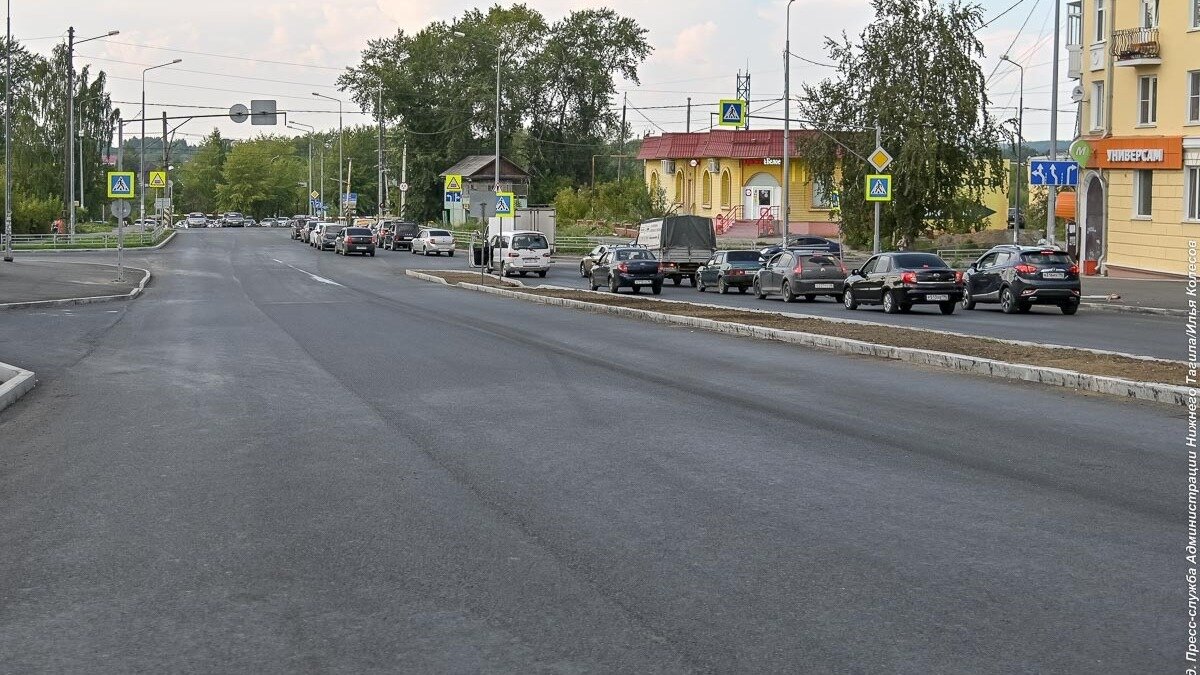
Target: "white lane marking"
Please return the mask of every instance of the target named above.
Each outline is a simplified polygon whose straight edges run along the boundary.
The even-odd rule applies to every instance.
[[[342,284],[299,268],[280,260],[272,258],[272,260],[304,274],[308,276],[315,281],[326,284],[340,287],[344,287]]]

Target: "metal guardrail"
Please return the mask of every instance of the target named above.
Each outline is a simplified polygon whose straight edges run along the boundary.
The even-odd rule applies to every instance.
[[[960,266],[964,266],[975,261],[990,249],[985,249],[973,248],[971,249],[936,249],[935,253],[952,267]]]
[[[92,233],[71,235],[65,234],[12,234],[13,249],[22,250],[98,248],[115,249],[119,245],[116,231],[107,233]],[[166,228],[161,226],[151,231],[145,232],[124,232],[124,245],[128,247],[150,246],[156,244],[164,236]]]

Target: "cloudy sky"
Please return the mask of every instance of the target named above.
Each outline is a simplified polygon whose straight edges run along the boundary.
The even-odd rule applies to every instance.
[[[43,54],[65,39],[68,24],[75,26],[79,41],[117,29],[121,35],[78,45],[76,63],[107,71],[113,96],[126,117],[137,117],[143,68],[182,57],[183,63],[146,73],[148,115],[215,114],[254,98],[274,98],[291,119],[321,128],[337,128],[337,104],[312,96],[313,91],[339,97],[334,82],[343,68],[356,62],[368,39],[394,34],[399,27],[414,32],[432,20],[447,20],[480,3],[466,0],[205,0],[199,2],[128,0],[115,4],[88,0],[12,0],[14,37]],[[718,98],[733,96],[738,69],[752,73],[752,99],[777,100],[783,95],[784,0],[610,0],[606,5],[644,25],[655,51],[641,69],[641,85],[623,86],[621,94],[628,93],[629,120],[635,133],[684,130],[687,112],[682,107],[690,96],[693,101],[692,129],[706,128]],[[1053,12],[1053,0],[979,0],[989,20],[1010,9],[980,33],[989,55],[984,65],[996,115],[1014,116],[1017,104],[1018,76],[1015,67],[997,60],[1006,51],[1026,68],[1026,138],[1033,140],[1049,137]],[[821,63],[823,36],[847,32],[855,36],[869,20],[869,0],[797,0],[792,7],[792,53]],[[231,137],[247,137],[271,128],[199,118],[180,129],[193,143],[215,125]],[[1059,138],[1073,136],[1074,116],[1069,96],[1074,83],[1066,79],[1063,53],[1059,107]],[[575,9],[596,5],[588,0],[527,0],[552,21]],[[792,87],[827,76],[830,68],[793,60]],[[781,116],[782,102],[762,108],[765,115]],[[370,121],[365,115],[346,114],[346,124]]]

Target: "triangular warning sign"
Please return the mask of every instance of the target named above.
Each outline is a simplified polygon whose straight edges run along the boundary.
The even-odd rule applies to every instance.
[[[449,176],[446,185],[446,190],[451,191],[456,191],[461,190],[461,184],[457,178],[453,176]]]
[[[124,193],[130,191],[128,182],[127,182],[125,177],[118,176],[114,180],[112,192],[117,193]]]
[[[722,116],[724,122],[740,122],[741,118],[741,106],[734,103],[727,103]]]
[[[873,183],[871,192],[873,196],[886,196],[887,190],[884,179],[876,179]]]
[[[150,177],[149,187],[154,188],[166,188],[166,174],[163,172],[151,172]]]

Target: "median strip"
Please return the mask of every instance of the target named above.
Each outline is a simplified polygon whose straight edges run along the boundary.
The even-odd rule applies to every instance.
[[[1180,362],[1120,353],[944,333],[939,331],[896,327],[859,321],[797,316],[759,310],[745,310],[683,302],[552,287],[505,289],[477,285],[478,275],[471,281],[462,281],[460,273],[428,272],[424,273],[465,288],[547,304],[578,308],[738,335],[757,337],[845,352],[933,365],[960,371],[1042,383],[1176,405],[1186,404],[1186,388],[1165,383],[1183,381],[1187,366]]]

